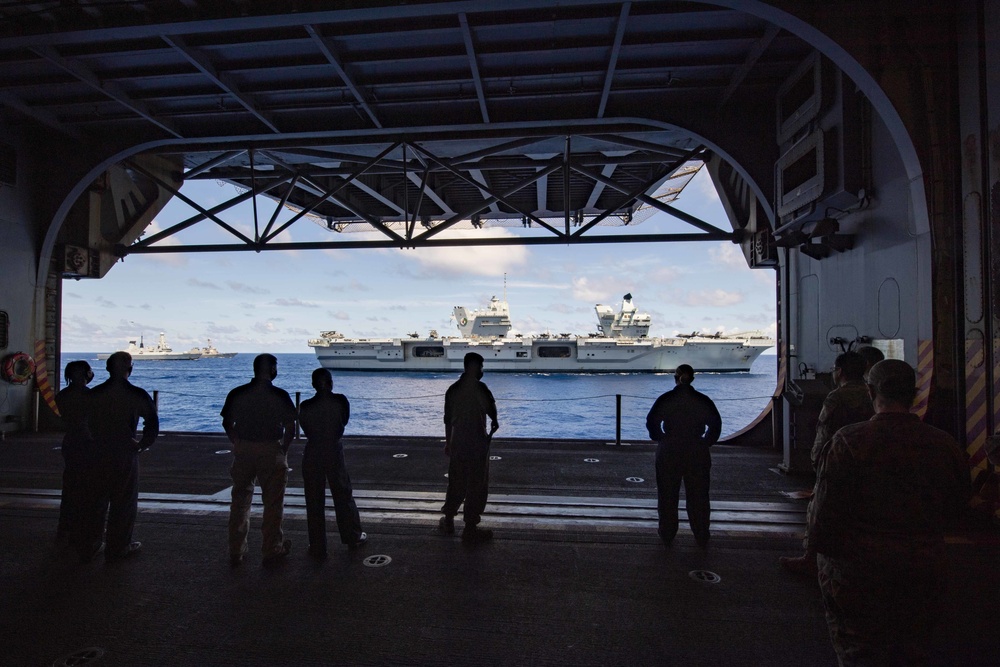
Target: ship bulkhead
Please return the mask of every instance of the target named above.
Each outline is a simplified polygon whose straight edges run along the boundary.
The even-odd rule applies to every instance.
[[[335,340],[323,345],[314,346],[319,363],[325,368],[345,370],[391,370],[404,361],[403,347],[398,339],[359,339],[355,340]]]

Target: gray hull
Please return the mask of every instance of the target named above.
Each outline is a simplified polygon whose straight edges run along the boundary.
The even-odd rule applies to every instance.
[[[562,373],[673,372],[679,364],[687,364],[702,372],[746,372],[762,352],[773,345],[770,341],[752,341],[719,339],[693,342],[683,339],[658,339],[639,341],[618,341],[610,339],[555,339],[477,341],[462,339],[398,339],[336,340],[324,345],[313,345],[319,362],[323,367],[333,370],[412,372],[462,372],[465,353],[475,352],[484,356],[486,372]]]

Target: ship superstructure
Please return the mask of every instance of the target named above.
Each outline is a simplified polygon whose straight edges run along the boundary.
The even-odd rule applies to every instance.
[[[121,351],[128,352],[132,357],[133,361],[195,360],[201,358],[202,352],[196,349],[189,352],[175,352],[167,343],[164,332],[160,332],[158,342],[150,347],[145,345],[141,335],[137,344],[136,340],[129,340],[127,348]],[[97,359],[107,359],[111,353],[102,353],[97,355]]]
[[[196,347],[191,349],[191,353],[199,353],[201,359],[227,359],[235,357],[238,354],[234,352],[221,352],[212,344],[212,340],[209,338],[206,345],[200,349]]]
[[[758,355],[775,344],[773,340],[760,332],[651,338],[647,335],[652,321],[648,314],[639,312],[632,302],[632,294],[626,294],[617,312],[609,306],[598,304],[595,308],[600,333],[583,336],[569,334],[526,336],[509,336],[512,326],[507,302],[494,296],[485,308],[470,310],[458,305],[452,311],[460,336],[443,337],[433,332],[423,339],[416,334],[399,338],[348,338],[335,331],[322,332],[320,337],[309,341],[321,365],[329,369],[369,371],[462,371],[465,353],[476,352],[484,357],[488,372],[546,372],[569,373],[634,372],[673,372],[679,364],[689,364],[697,371],[728,372],[748,371]]]

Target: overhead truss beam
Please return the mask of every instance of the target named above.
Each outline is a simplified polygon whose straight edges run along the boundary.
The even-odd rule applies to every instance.
[[[694,236],[703,240],[732,239],[734,235],[651,196],[691,161],[703,160],[703,146],[687,151],[622,134],[580,135],[568,134],[511,138],[493,137],[494,144],[458,155],[440,156],[434,148],[449,149],[447,142],[406,139],[359,146],[354,153],[342,146],[265,146],[212,151],[205,160],[191,159],[184,177],[198,179],[220,178],[246,190],[218,207],[207,209],[130,161],[127,165],[151,178],[197,212],[195,216],[138,242],[121,252],[153,252],[152,248],[199,222],[209,219],[242,244],[170,245],[170,252],[184,252],[186,248],[230,250],[238,247],[259,252],[270,247],[300,248],[317,247],[426,247],[460,223],[478,230],[519,219],[523,227],[544,231],[557,243],[577,243],[594,227],[615,216],[627,225],[637,208],[646,205],[669,214],[699,230]],[[319,241],[300,246],[276,242],[277,237],[306,216],[323,221],[331,232],[362,231],[365,225],[387,237],[377,242]],[[220,213],[250,199],[253,204],[253,237],[220,218]],[[267,218],[259,219],[257,195],[266,195],[274,207]],[[504,242],[540,244],[530,231]],[[657,239],[689,240],[687,235],[655,235]],[[293,210],[290,220],[278,221],[280,212]],[[484,244],[499,243],[483,231]],[[476,244],[464,236],[459,243]],[[552,150],[557,140],[561,150]],[[528,196],[521,191],[534,188]]]
[[[733,241],[733,235],[729,233],[712,234],[681,233],[677,234],[641,234],[586,236],[566,238],[549,236],[525,237],[442,238],[429,240],[411,239],[402,244],[375,240],[318,242],[269,243],[259,247],[257,251],[285,251],[346,249],[394,249],[474,246],[478,247],[567,245],[584,244],[661,243],[719,241]],[[240,244],[210,244],[212,245],[119,247],[118,252],[121,257],[133,254],[172,254],[188,252],[197,253],[247,251],[247,246]]]

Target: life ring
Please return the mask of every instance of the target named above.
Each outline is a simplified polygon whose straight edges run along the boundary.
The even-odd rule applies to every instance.
[[[27,384],[35,372],[36,366],[34,361],[31,356],[23,352],[18,352],[4,357],[0,369],[0,375],[5,381],[15,384]]]

